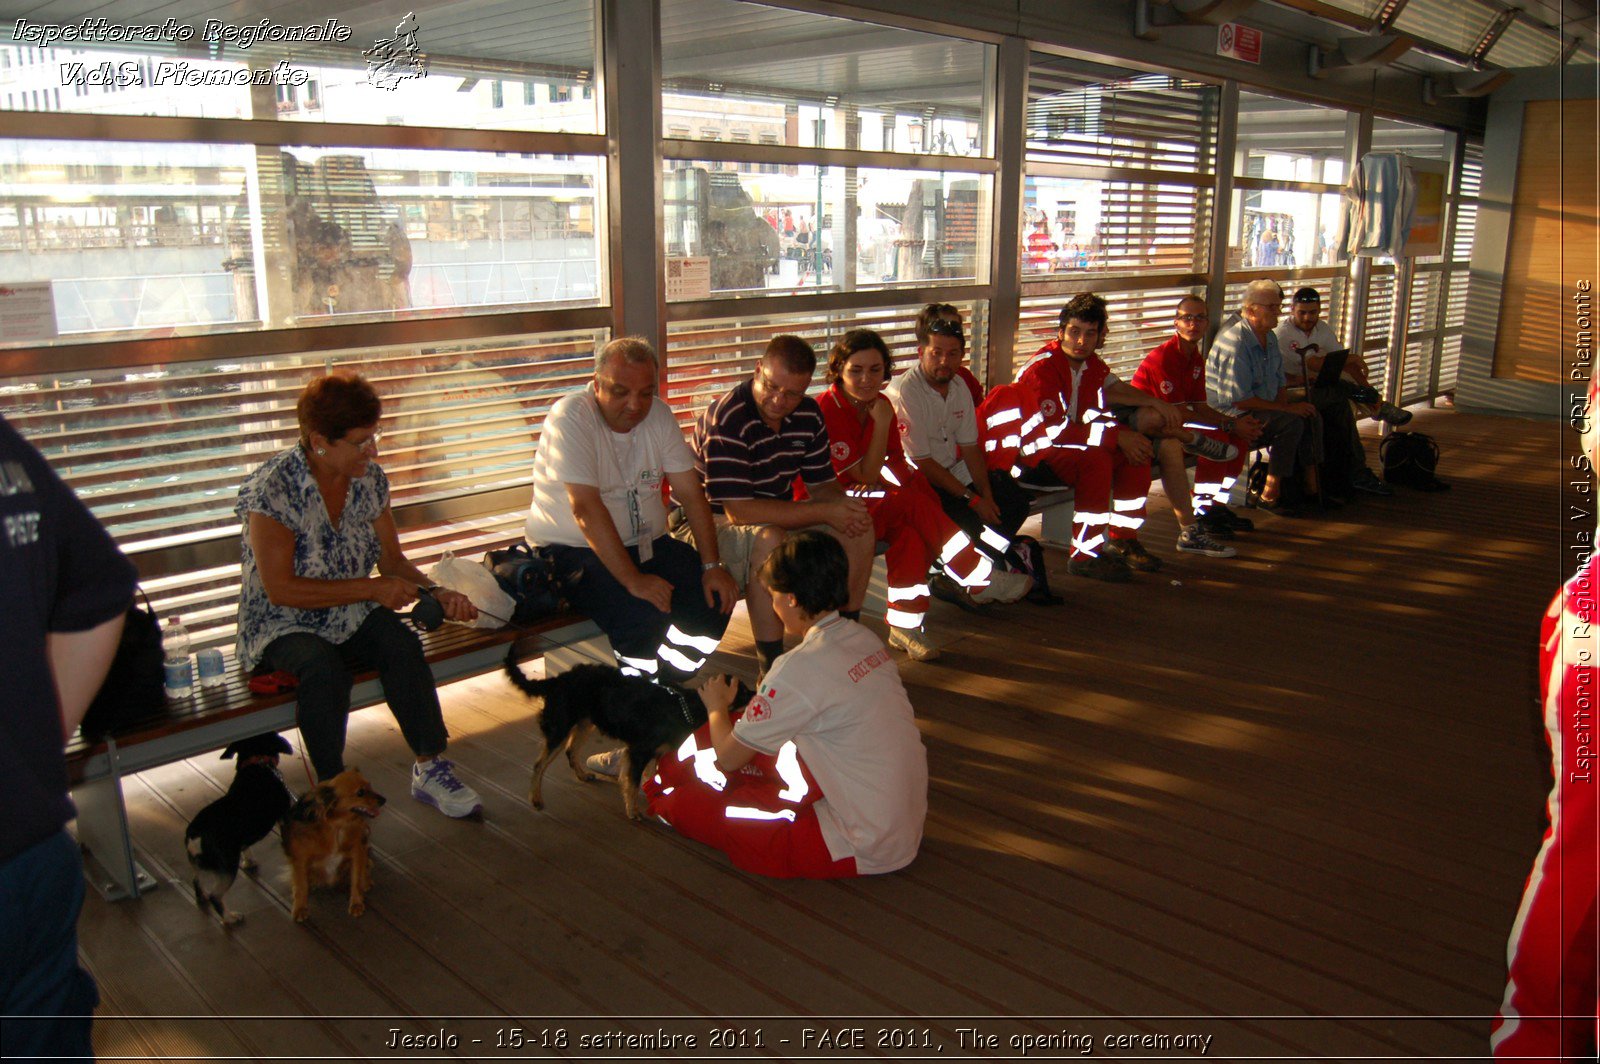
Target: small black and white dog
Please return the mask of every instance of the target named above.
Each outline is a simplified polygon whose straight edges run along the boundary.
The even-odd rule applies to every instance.
[[[618,780],[628,817],[641,819],[638,797],[640,783],[651,762],[676,748],[708,718],[705,705],[697,692],[622,674],[616,667],[583,663],[546,680],[530,680],[519,670],[514,651],[507,656],[506,671],[511,682],[528,696],[544,699],[537,718],[546,746],[533,766],[529,798],[535,808],[543,809],[542,778],[548,766],[565,746],[569,763],[580,782],[597,778],[584,765],[577,752],[592,729],[624,745]],[[740,683],[734,706],[746,705],[755,694]]]
[[[226,927],[238,923],[243,917],[226,909],[223,898],[233,884],[240,868],[254,868],[254,861],[249,858],[248,847],[263,839],[289,810],[294,799],[277,768],[280,753],[293,753],[289,743],[276,732],[237,741],[223,750],[222,759],[239,758],[235,776],[226,794],[202,809],[187,827],[185,838],[189,860],[194,870],[193,883],[197,907],[213,910]]]

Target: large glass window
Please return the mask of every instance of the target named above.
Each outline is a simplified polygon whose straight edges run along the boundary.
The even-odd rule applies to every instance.
[[[104,11],[67,17],[40,13],[8,26],[16,45],[0,47],[13,61],[0,64],[0,100],[7,108],[129,115],[155,115],[596,133],[602,129],[594,86],[596,63],[595,4],[590,0],[499,0],[473,5],[466,17],[336,0],[317,5],[315,16],[248,18],[225,13],[166,18],[167,10],[120,18]],[[30,105],[39,91],[42,107]]]
[[[1212,193],[1218,89],[1176,76],[1134,74],[1058,57],[1035,54],[1030,70],[1027,113],[1027,154],[1020,255],[1024,282],[1075,274],[1152,275],[1191,274],[1205,269],[1212,221]]]
[[[980,43],[729,0],[662,0],[663,127],[673,136],[704,140],[731,140],[739,132],[759,143],[957,156],[992,156],[985,105],[992,47]]]
[[[669,289],[669,297],[689,299],[751,292],[823,290],[849,291],[943,283],[980,283],[987,280],[992,179],[985,175],[807,165],[785,167],[786,173],[748,175],[732,163],[668,160],[664,172],[664,212],[669,272],[685,269],[684,258],[706,258],[705,285]]]
[[[547,305],[593,304],[602,300],[603,274],[596,230],[602,162],[596,157],[504,156],[480,152],[155,143],[0,140],[0,283],[48,282],[55,319],[30,335],[0,336],[0,345],[15,346],[60,339],[81,340],[243,328],[297,327]]]

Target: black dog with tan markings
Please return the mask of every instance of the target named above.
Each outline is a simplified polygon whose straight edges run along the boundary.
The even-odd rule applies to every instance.
[[[242,868],[249,869],[256,866],[247,849],[265,837],[292,805],[293,798],[277,767],[280,754],[293,753],[288,741],[276,732],[244,739],[229,745],[220,757],[238,760],[235,776],[226,793],[199,811],[187,828],[185,837],[196,904],[203,910],[212,909],[227,928],[242,920],[242,916],[225,908],[224,898]]]
[[[677,749],[708,717],[698,692],[622,674],[616,667],[585,663],[544,680],[530,680],[520,671],[513,652],[505,660],[509,681],[530,697],[544,699],[537,720],[546,746],[532,768],[529,799],[534,808],[543,809],[542,778],[551,761],[565,748],[569,763],[580,782],[597,778],[585,768],[578,751],[591,731],[595,731],[624,746],[618,779],[628,817],[640,820],[639,787],[647,768],[659,757]],[[754,694],[741,685],[736,705],[746,704]]]

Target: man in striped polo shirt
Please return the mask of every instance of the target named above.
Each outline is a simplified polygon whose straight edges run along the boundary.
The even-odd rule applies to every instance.
[[[829,532],[843,543],[850,565],[849,600],[844,615],[858,620],[870,575],[875,544],[871,517],[863,503],[846,495],[834,475],[823,414],[815,400],[807,396],[816,365],[815,351],[805,340],[789,334],[773,337],[752,377],[713,403],[701,416],[692,439],[695,462],[717,521],[720,556],[744,587],[762,673],[783,650],[783,626],[762,583],[750,577],[788,532],[813,527]],[[793,497],[796,479],[804,483],[810,498],[800,502]]]

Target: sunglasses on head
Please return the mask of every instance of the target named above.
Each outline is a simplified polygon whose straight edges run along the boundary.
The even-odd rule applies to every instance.
[[[964,333],[961,321],[944,318],[936,318],[928,324],[928,332],[933,335],[940,335],[953,337],[964,341]]]

